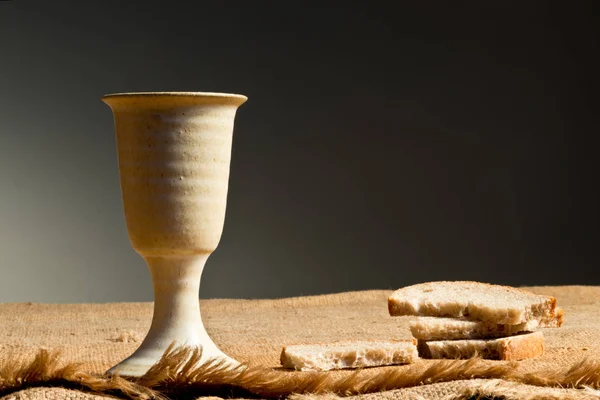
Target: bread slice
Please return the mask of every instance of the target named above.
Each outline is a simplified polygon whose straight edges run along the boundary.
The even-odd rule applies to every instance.
[[[400,341],[342,341],[324,344],[289,345],[283,348],[280,359],[282,367],[305,371],[324,371],[336,369],[367,367],[412,363],[419,358],[416,339]]]
[[[512,287],[465,281],[441,281],[418,284],[399,289],[392,293],[388,300],[389,315],[396,316],[412,315],[417,316],[448,317],[458,318],[465,317],[474,320],[490,321],[499,324],[508,324],[513,325],[526,323],[532,320],[539,321],[550,318],[555,315],[556,301],[555,297],[534,294],[523,290]]]
[[[563,310],[557,307],[552,317],[539,320],[531,320],[524,323],[513,325],[501,324],[485,321],[478,321],[461,318],[450,318],[420,317],[416,318],[410,322],[410,329],[413,336],[420,340],[446,340],[469,339],[481,339],[503,337],[514,335],[523,332],[532,331],[538,328],[557,328],[561,326],[563,322]]]
[[[445,358],[470,358],[476,355],[486,359],[505,360],[519,360],[541,356],[544,352],[544,337],[542,332],[530,332],[502,338],[483,340],[459,340],[425,341],[419,340],[418,345],[419,355],[424,358],[438,359]]]

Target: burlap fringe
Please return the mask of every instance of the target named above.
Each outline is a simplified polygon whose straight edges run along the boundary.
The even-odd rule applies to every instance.
[[[584,360],[567,369],[555,370],[545,370],[524,374],[517,372],[517,362],[482,363],[480,359],[458,360],[439,360],[383,370],[383,373],[374,374],[359,370],[343,377],[325,372],[294,372],[249,365],[242,365],[232,369],[216,362],[199,365],[201,353],[198,349],[170,346],[160,360],[142,378],[128,379],[117,376],[95,376],[80,371],[78,364],[60,365],[59,353],[41,350],[30,363],[4,365],[0,369],[0,396],[30,387],[57,386],[76,389],[99,394],[109,394],[131,399],[192,399],[202,396],[261,398],[283,398],[295,394],[329,394],[345,396],[391,390],[439,382],[470,379],[499,379],[543,387],[600,389],[600,362],[593,360]],[[472,393],[464,398],[477,396],[481,393]]]

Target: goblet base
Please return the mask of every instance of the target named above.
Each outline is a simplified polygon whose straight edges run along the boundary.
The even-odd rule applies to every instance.
[[[161,358],[172,343],[189,347],[195,347],[202,350],[200,364],[212,360],[223,361],[227,365],[236,366],[240,364],[226,355],[220,350],[208,335],[202,323],[199,299],[199,290],[201,274],[209,254],[195,254],[197,255],[144,256],[151,273],[154,289],[154,312],[151,326],[149,331],[139,348],[129,357],[107,371],[108,374],[116,374],[135,377],[141,376]]]
[[[118,374],[119,376],[132,377],[142,377],[163,355],[165,350],[155,349],[144,349],[140,348],[130,356],[108,370],[105,374],[112,375]],[[202,351],[200,360],[198,366],[208,362],[215,361],[226,367],[234,368],[240,365],[240,363],[222,352],[212,342],[209,344],[197,345],[193,346],[185,345],[189,348],[198,348]]]

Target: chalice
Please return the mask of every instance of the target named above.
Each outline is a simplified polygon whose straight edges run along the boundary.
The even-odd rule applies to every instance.
[[[203,325],[199,302],[200,279],[205,263],[220,241],[223,229],[226,209],[234,120],[237,109],[248,99],[244,96],[232,94],[189,92],[144,92],[108,94],[101,99],[112,109],[114,115],[120,182],[127,229],[132,248],[143,257],[149,268],[154,288],[154,306],[151,326],[142,343],[132,355],[110,369],[108,373],[134,377],[141,376],[158,361],[171,343],[192,347],[199,347],[202,351],[201,361],[220,360],[236,365],[236,361],[224,354],[209,337]]]

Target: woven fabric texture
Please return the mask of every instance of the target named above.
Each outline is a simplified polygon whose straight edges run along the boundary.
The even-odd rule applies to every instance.
[[[391,292],[378,290],[273,300],[201,300],[201,306],[204,323],[213,340],[228,354],[239,360],[274,368],[279,367],[279,358],[282,347],[289,344],[326,342],[347,339],[407,339],[411,337],[408,325],[410,317],[390,317],[387,310],[387,298]],[[0,306],[0,366],[30,360],[41,349],[61,350],[62,362],[79,362],[81,370],[99,375],[135,350],[148,330],[152,315],[152,303],[68,304],[7,303]],[[523,374],[547,369],[566,368],[584,359],[600,360],[600,287],[584,286],[563,286],[559,287],[530,287],[526,289],[536,293],[553,295],[558,299],[557,304],[565,309],[565,323],[560,329],[545,329],[546,351],[542,357],[521,361],[518,368]],[[398,399],[413,398],[442,399],[481,394],[513,398],[518,393],[541,398],[600,398],[597,391],[590,389],[575,390],[524,385],[494,379],[486,380],[475,379],[432,384],[355,396],[367,399]],[[114,397],[59,388],[30,388],[6,395],[3,399],[102,399]],[[298,399],[315,395],[293,395]],[[351,372],[339,371],[333,374],[346,374]],[[375,374],[378,368],[368,370]]]

